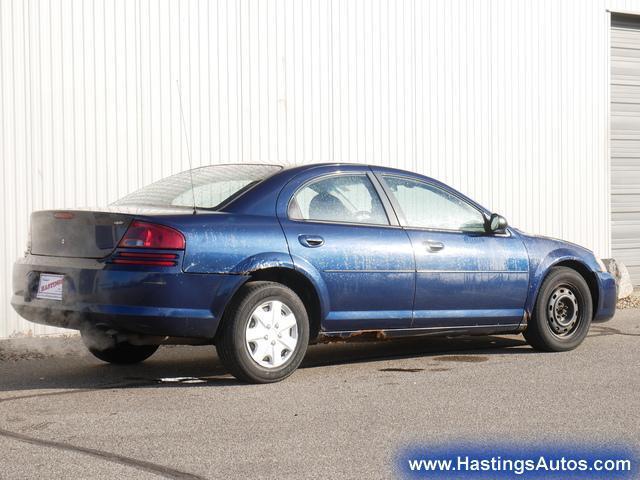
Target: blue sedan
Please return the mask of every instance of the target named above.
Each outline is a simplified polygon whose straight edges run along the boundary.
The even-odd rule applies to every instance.
[[[564,241],[529,235],[510,227],[506,220],[446,185],[428,177],[396,169],[355,164],[320,164],[292,167],[244,164],[208,166],[174,175],[136,191],[102,210],[34,211],[27,251],[14,265],[12,305],[21,316],[35,322],[79,330],[88,349],[101,360],[117,364],[141,362],[153,354],[161,343],[215,344],[219,357],[234,376],[243,381],[265,383],[284,379],[299,366],[310,343],[361,337],[384,338],[417,335],[523,334],[532,347],[546,351],[570,351],[584,340],[591,322],[607,320],[615,314],[616,282],[590,250]]]

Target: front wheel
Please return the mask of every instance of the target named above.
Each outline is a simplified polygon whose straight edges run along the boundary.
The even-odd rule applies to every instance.
[[[554,267],[541,286],[530,323],[524,333],[525,338],[530,345],[539,350],[556,352],[574,349],[581,344],[588,332],[593,314],[593,307],[591,294],[587,283],[579,273],[572,269],[564,267]]]
[[[300,364],[306,352],[309,339],[309,322],[305,307],[300,298],[290,289],[275,282],[256,281],[243,286],[226,312],[221,327],[221,331],[216,341],[216,348],[221,361],[237,379],[252,383],[269,383],[282,380],[292,374]]]

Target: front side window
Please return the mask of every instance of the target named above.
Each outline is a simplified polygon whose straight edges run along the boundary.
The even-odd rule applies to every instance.
[[[485,223],[484,216],[475,208],[456,196],[431,184],[402,177],[384,176],[384,180],[394,196],[404,215],[406,226],[411,227],[444,230],[485,232]]]
[[[289,218],[297,220],[323,221],[345,223],[356,223],[380,225],[389,225],[383,205],[372,183],[366,175],[340,175],[327,177],[311,182],[296,192],[289,205]]]

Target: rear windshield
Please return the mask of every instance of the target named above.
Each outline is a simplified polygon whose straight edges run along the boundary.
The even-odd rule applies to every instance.
[[[165,207],[169,206],[186,207],[194,207],[194,197],[196,208],[215,209],[233,198],[238,196],[249,188],[263,179],[279,171],[283,167],[271,165],[213,165],[194,169],[190,171],[185,171],[163,179],[136,191],[115,202],[114,205],[125,206],[146,206]],[[192,187],[191,178],[193,179],[193,192]]]

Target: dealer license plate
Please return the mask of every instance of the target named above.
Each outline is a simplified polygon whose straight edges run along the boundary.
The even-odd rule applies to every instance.
[[[64,275],[48,274],[40,274],[38,289],[36,296],[39,299],[46,299],[60,301],[62,300],[62,298]]]

